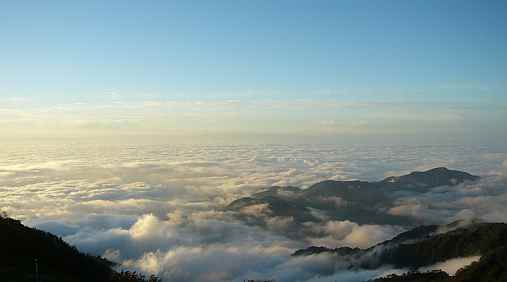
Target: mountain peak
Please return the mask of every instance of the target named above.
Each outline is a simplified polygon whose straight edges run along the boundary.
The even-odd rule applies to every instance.
[[[452,171],[446,167],[438,167],[425,171],[428,172],[443,172]]]
[[[423,171],[415,171],[410,173],[406,175],[395,177],[397,176],[388,177],[380,182],[387,184],[399,186],[427,187],[448,186],[453,186],[462,183],[466,181],[474,181],[480,178],[479,177],[462,171],[454,170],[449,169],[445,167],[438,167],[429,170]]]
[[[238,212],[238,216],[243,217],[242,209],[249,206],[263,204],[268,206],[273,217],[280,216],[290,216],[294,218],[295,224],[301,224],[306,221],[311,220],[319,222],[326,218],[334,220],[351,220],[360,224],[381,224],[410,225],[417,221],[416,217],[392,214],[388,212],[395,204],[396,195],[410,193],[425,193],[436,187],[445,186],[454,186],[469,181],[476,181],[479,177],[465,172],[449,169],[445,167],[439,167],[424,171],[416,171],[405,175],[389,177],[381,181],[371,182],[356,180],[345,181],[325,180],[312,185],[304,190],[296,187],[271,187],[246,197],[235,200],[225,207],[226,210]]]

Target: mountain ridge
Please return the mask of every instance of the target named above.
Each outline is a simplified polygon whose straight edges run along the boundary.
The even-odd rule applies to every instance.
[[[314,211],[319,211],[329,220],[349,220],[361,224],[383,224],[409,226],[419,225],[420,223],[410,216],[393,214],[388,211],[394,205],[396,192],[411,193],[423,193],[440,186],[455,186],[467,182],[477,181],[480,177],[461,171],[448,169],[443,166],[425,171],[417,171],[401,176],[391,176],[375,182],[370,182],[357,180],[345,181],[326,180],[316,183],[305,189],[294,187],[270,187],[247,197],[236,199],[225,206],[223,210],[235,212],[239,218],[251,222],[258,222],[253,220],[251,214],[245,215],[244,209],[256,205],[263,205],[271,211],[271,216],[277,216],[292,217],[296,222],[301,223],[305,221],[316,222],[322,222],[320,218],[316,217]]]
[[[35,269],[35,260],[37,260],[37,266],[39,270],[38,281],[43,282],[83,282],[91,281],[114,282],[161,282],[155,275],[148,278],[135,272],[118,272],[113,269],[114,263],[103,258],[82,253],[72,246],[65,242],[59,237],[47,232],[25,226],[19,221],[0,214],[0,245],[3,249],[0,253],[0,281],[11,282],[30,282],[36,280]]]
[[[401,269],[404,268],[415,269],[455,258],[482,255],[486,254],[498,248],[507,246],[507,223],[488,223],[472,221],[468,224],[464,222],[454,222],[443,226],[436,225],[420,226],[400,234],[391,239],[365,249],[344,247],[338,248],[331,248],[320,246],[313,246],[295,251],[292,255],[293,257],[327,254],[335,256],[338,261],[354,262],[348,268],[374,269],[384,266],[389,266]]]

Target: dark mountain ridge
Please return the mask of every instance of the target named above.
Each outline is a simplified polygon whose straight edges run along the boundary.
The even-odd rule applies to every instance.
[[[237,199],[226,206],[225,210],[237,212],[239,217],[243,219],[250,219],[241,213],[244,208],[254,205],[266,205],[270,210],[272,216],[292,216],[297,224],[307,221],[321,222],[321,218],[316,217],[312,211],[318,211],[329,220],[349,220],[361,224],[385,224],[409,226],[414,226],[420,224],[415,219],[407,216],[389,214],[388,209],[393,206],[397,192],[412,193],[424,193],[435,187],[446,186],[454,186],[469,181],[476,181],[480,177],[464,172],[440,167],[421,172],[413,172],[406,175],[395,177],[388,177],[378,182],[369,182],[356,180],[350,181],[342,181],[326,180],[315,184],[305,189],[300,189],[296,187],[272,187],[244,198]]]
[[[422,273],[418,272],[410,272],[400,275],[389,275],[385,277],[375,279],[369,282],[503,282],[507,281],[507,247],[503,246],[493,250],[482,256],[479,261],[475,262],[470,265],[458,270],[454,276],[449,275],[443,271],[436,270]]]
[[[140,274],[129,272],[123,272],[119,273],[111,268],[115,265],[106,259],[81,253],[75,247],[71,246],[58,237],[46,232],[25,226],[20,221],[9,218],[4,215],[0,215],[0,244],[1,248],[0,257],[0,281],[10,282],[27,281],[35,281],[35,259],[37,263],[40,282],[50,281],[55,282],[79,282],[92,281],[115,282],[156,282],[160,280],[154,276],[146,279]]]
[[[414,269],[454,258],[472,256],[478,256],[489,253],[494,250],[507,246],[507,223],[479,223],[474,221],[468,224],[457,222],[447,225],[440,226],[436,225],[421,226],[400,234],[392,239],[366,249],[336,248],[316,247],[314,246],[296,251],[292,256],[306,256],[326,253],[336,256],[336,260],[351,262],[350,268],[373,269],[388,265],[392,267]]]

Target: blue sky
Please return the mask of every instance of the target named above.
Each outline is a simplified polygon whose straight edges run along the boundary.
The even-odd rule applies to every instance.
[[[49,105],[79,103],[105,104],[117,101],[128,103],[151,101],[329,101],[347,103],[441,103],[465,110],[471,107],[486,112],[501,112],[507,102],[507,2],[501,1],[257,1],[5,1],[0,4],[0,99],[22,101]],[[285,118],[297,120],[310,113],[303,110],[298,118]],[[352,112],[345,121],[354,117]]]
[[[352,98],[396,99],[408,93],[414,99],[468,99],[479,95],[504,96],[507,73],[507,5],[504,1],[370,1],[92,1],[11,1],[1,3],[0,24],[2,64],[0,75],[2,84],[1,95],[41,97],[58,100],[101,100],[105,93],[114,92],[126,99],[232,99],[255,98],[259,95],[282,99],[346,96]]]

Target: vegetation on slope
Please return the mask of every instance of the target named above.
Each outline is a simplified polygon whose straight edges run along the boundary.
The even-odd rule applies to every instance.
[[[71,246],[58,237],[46,232],[25,226],[19,221],[0,214],[0,243],[1,247],[0,258],[0,280],[5,282],[16,281],[33,281],[37,280],[35,268],[37,264],[38,272],[38,281],[68,282],[93,281],[129,282],[160,281],[154,276],[147,278],[137,272],[117,272],[112,269],[113,263],[100,257],[84,254],[78,251],[75,247]]]

